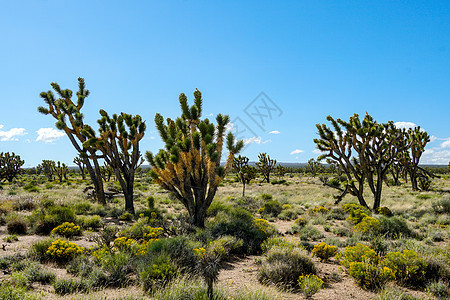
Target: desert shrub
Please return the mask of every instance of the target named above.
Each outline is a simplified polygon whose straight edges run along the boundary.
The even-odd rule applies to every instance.
[[[304,275],[299,277],[298,282],[298,284],[302,292],[304,293],[307,298],[309,298],[316,293],[322,288],[324,283],[322,279],[321,279],[315,275],[311,274],[307,274],[309,275]]]
[[[291,220],[295,219],[298,215],[298,211],[291,208],[287,209],[283,209],[281,213],[278,216],[279,219],[284,220]]]
[[[8,243],[12,243],[19,240],[18,236],[16,235],[18,234],[11,234],[2,239],[4,240],[4,241]]]
[[[229,212],[229,211],[231,208],[231,206],[221,201],[215,200],[211,203],[211,204],[207,211],[207,216],[210,217],[214,217],[220,212]]]
[[[65,222],[60,225],[54,228],[51,232],[51,234],[54,234],[62,236],[68,238],[75,236],[81,235],[81,228],[73,223],[69,222]]]
[[[387,282],[395,279],[394,273],[391,269],[387,267],[383,267],[365,262],[351,262],[348,269],[348,272],[351,277],[353,277],[357,284],[362,287],[371,290],[377,290],[384,286]]]
[[[80,256],[75,257],[66,267],[67,272],[71,274],[85,278],[87,278],[91,273],[94,267],[93,263],[87,256],[83,255],[78,255]]]
[[[39,204],[42,208],[47,209],[50,207],[55,205],[55,203],[53,199],[50,199],[45,197],[39,201]]]
[[[393,214],[391,210],[387,207],[378,207],[376,211],[377,213],[388,217],[393,216]]]
[[[7,228],[8,234],[17,234],[22,235],[27,233],[28,226],[25,220],[17,216],[13,217],[7,222]]]
[[[267,253],[271,248],[275,246],[285,248],[294,248],[299,246],[289,241],[282,237],[270,237],[263,242],[261,246],[263,255],[264,254]]]
[[[101,266],[102,270],[106,272],[108,276],[108,280],[107,285],[114,287],[124,287],[132,283],[132,279],[131,275],[134,269],[133,264],[132,254],[128,252],[120,252],[110,251],[106,249],[100,249],[100,251],[95,251],[93,254],[98,264]]]
[[[168,255],[157,255],[153,260],[151,264],[145,265],[139,273],[139,277],[145,291],[155,291],[155,289],[163,287],[175,277],[177,276],[178,270],[176,266],[173,262]]]
[[[294,224],[300,226],[298,227],[302,227],[308,224],[308,220],[304,219],[306,218],[300,217],[296,219],[295,218]]]
[[[415,235],[411,229],[410,229],[405,220],[399,217],[388,217],[382,216],[379,221],[380,221],[380,225],[379,232],[381,235],[385,235],[393,238],[397,238],[401,236],[406,237],[414,237]]]
[[[153,238],[155,238],[162,234],[162,228],[157,227],[153,227],[149,225],[151,220],[147,217],[143,217],[145,218],[140,218],[131,226],[126,227],[126,228],[119,233],[119,236],[124,236],[130,239],[136,239],[134,240],[144,239],[148,239],[149,235],[153,236]]]
[[[31,211],[37,207],[36,203],[34,199],[30,197],[24,197],[26,198],[19,197],[13,202],[12,207],[14,210],[19,211],[25,210],[30,211]]]
[[[55,240],[51,238],[47,238],[33,243],[28,251],[28,256],[32,259],[37,260],[41,262],[43,262],[49,259],[47,252],[49,248]]]
[[[377,234],[380,231],[381,227],[380,222],[379,220],[372,217],[368,217],[363,218],[359,223],[355,225],[354,229],[356,232],[360,232],[365,235],[368,236],[373,236]]]
[[[282,179],[278,180],[271,180],[271,182],[269,182],[273,185],[280,184],[286,184],[287,186],[287,184],[286,180]]]
[[[450,298],[450,294],[449,287],[447,283],[441,280],[437,281],[435,281],[429,282],[426,286],[426,291],[439,299],[448,299]]]
[[[384,236],[379,235],[374,237],[370,240],[370,248],[374,250],[378,255],[383,256],[387,253],[389,245]]]
[[[88,201],[83,201],[79,202],[74,205],[75,213],[79,215],[84,214],[88,214],[92,208],[92,203]]]
[[[337,252],[337,247],[335,246],[331,246],[327,244],[322,242],[314,246],[312,253],[313,255],[319,257],[322,261],[326,261],[330,258],[334,256]]]
[[[298,231],[299,237],[300,239],[305,241],[309,240],[316,241],[324,237],[323,233],[318,229],[315,227],[311,225],[307,225],[303,227]]]
[[[327,217],[329,219],[341,220],[345,220],[346,216],[346,215],[345,211],[341,208],[337,207],[338,208],[332,208],[329,213]]]
[[[265,193],[261,194],[261,198],[264,200],[272,200],[273,198],[274,197],[270,194]]]
[[[439,214],[442,213],[450,214],[450,198],[442,198],[432,203],[432,208],[434,212]]]
[[[133,217],[133,215],[131,213],[127,212],[123,213],[119,218],[120,220],[125,221],[132,221]]]
[[[94,240],[100,248],[106,247],[107,249],[111,248],[112,241],[113,242],[116,238],[116,236],[119,230],[119,228],[115,226],[109,225],[95,235],[93,237]]]
[[[377,296],[372,300],[421,300],[419,299],[414,297],[409,294],[405,291],[402,290],[395,286],[389,286],[389,285],[384,287],[381,291],[378,296]]]
[[[250,254],[254,254],[261,251],[261,244],[269,237],[275,234],[276,232],[275,228],[266,221],[261,219],[256,219],[247,211],[241,208],[233,208],[227,213],[222,212],[217,215],[213,222],[209,224],[213,237],[218,237],[226,235],[233,236],[243,241],[243,248],[242,246],[243,253]]]
[[[52,272],[47,270],[44,270],[40,264],[36,263],[32,263],[27,266],[23,271],[23,273],[27,280],[30,286],[33,282],[38,282],[42,284],[48,284],[54,281],[56,277],[55,273]]]
[[[52,242],[52,243],[46,252],[46,255],[51,259],[61,263],[67,262],[72,259],[76,256],[81,254],[84,252],[84,248],[79,246],[74,243],[65,241],[65,240],[58,239]]]
[[[60,206],[53,206],[48,208],[48,215],[54,220],[57,225],[59,225],[65,222],[76,222],[76,216],[75,212],[72,208],[68,207]]]
[[[243,243],[242,239],[237,239],[236,237],[230,236],[223,236],[218,239],[211,242],[208,246],[209,249],[223,259],[229,259],[231,254],[235,254],[242,253],[242,249]]]
[[[21,287],[13,286],[8,282],[2,281],[4,282],[0,282],[0,299],[5,300],[36,300],[40,298],[39,296],[27,293],[26,289]]]
[[[155,292],[152,296],[157,300],[206,300],[211,299],[208,297],[206,284],[202,281],[196,278],[191,278],[183,276],[175,280],[171,281],[166,287]],[[214,292],[212,299],[217,300],[224,300],[229,299],[228,295],[220,288],[216,287],[213,292]]]
[[[85,229],[89,229],[88,228],[95,230],[101,228],[104,224],[102,218],[98,215],[94,215],[92,216],[84,216],[78,217],[78,221],[81,226]]]
[[[24,190],[28,192],[39,192],[39,190],[34,184],[30,183],[24,186],[23,187]]]
[[[88,281],[83,279],[74,279],[71,278],[67,279],[62,279],[56,280],[53,284],[54,289],[56,294],[62,296],[64,295],[88,291],[90,287],[90,285]]]
[[[415,251],[409,250],[403,250],[403,252],[392,252],[387,254],[382,262],[382,265],[389,268],[393,271],[395,276],[397,280],[400,284],[412,287],[423,287],[427,281],[426,274],[427,264],[424,258],[420,257]]]
[[[340,263],[349,269],[351,262],[366,262],[372,264],[377,264],[380,258],[375,251],[367,246],[360,243],[358,243],[354,246],[346,247],[344,252],[342,256],[342,260]]]
[[[258,275],[259,281],[263,283],[271,283],[288,287],[295,288],[298,283],[297,281],[300,276],[308,274],[316,274],[316,267],[305,250],[298,248],[284,248],[275,246],[268,251],[262,259]]]
[[[267,201],[262,208],[262,214],[269,216],[276,217],[280,214],[282,210],[282,206],[280,202],[276,200],[269,200],[271,201]]]
[[[332,229],[331,228],[331,232],[336,235],[342,237],[351,235],[351,231],[347,228],[343,227],[336,227]]]

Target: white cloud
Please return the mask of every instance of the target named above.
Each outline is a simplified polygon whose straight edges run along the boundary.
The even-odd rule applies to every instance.
[[[450,138],[448,138],[443,142],[441,144],[441,148],[450,148]]]
[[[254,143],[259,144],[265,144],[271,142],[270,138],[269,140],[267,140],[263,141],[261,137],[259,136],[257,137],[247,138],[243,140],[246,145]]]
[[[293,150],[295,151],[290,152],[290,155],[299,154],[304,152],[305,151],[298,149]]]
[[[447,165],[450,161],[450,149],[446,149],[435,148],[431,149],[427,149],[423,154],[420,161],[421,164],[434,164]]]
[[[275,131],[270,131],[269,134],[280,134],[280,131],[274,130]]]
[[[395,122],[394,124],[396,128],[401,129],[405,128],[406,129],[417,127],[417,125],[415,123],[411,122],[405,122],[401,121],[399,122]]]
[[[430,143],[434,142],[437,138],[438,139],[437,137],[432,135],[430,138]]]
[[[324,152],[320,151],[322,150],[316,149],[312,151],[314,154],[321,154]]]
[[[65,133],[52,128],[40,128],[37,132],[38,136],[36,139],[36,141],[42,141],[46,143],[47,143],[53,142],[59,139],[65,135]]]
[[[17,136],[22,136],[27,134],[25,129],[23,128],[13,128],[8,131],[6,131],[0,130],[0,141],[18,141]],[[5,125],[0,125],[0,129],[2,129],[4,126]]]

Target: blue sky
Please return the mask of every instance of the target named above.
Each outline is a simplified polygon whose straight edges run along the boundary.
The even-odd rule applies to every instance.
[[[248,142],[243,154],[256,161],[258,152],[267,152],[280,162],[305,162],[316,155],[313,140],[316,136],[315,123],[324,123],[327,115],[347,119],[355,112],[362,116],[367,112],[381,123],[390,120],[420,125],[433,137],[423,158],[422,163],[447,164],[450,160],[450,1],[128,1],[47,1],[1,1],[0,6],[0,23],[2,41],[0,49],[1,72],[0,151],[13,151],[25,159],[25,167],[34,166],[44,159],[59,160],[71,165],[75,152],[67,137],[56,131],[53,118],[37,113],[37,107],[44,104],[38,93],[50,90],[50,82],[56,81],[64,88],[77,89],[77,78],[83,76],[91,93],[83,109],[86,123],[95,125],[100,107],[111,113],[124,112],[141,115],[147,124],[147,131],[140,148],[155,152],[163,146],[155,130],[153,119],[156,112],[173,119],[179,115],[178,94],[184,91],[192,101],[192,94],[196,88],[203,92],[205,117],[221,113],[230,115],[236,133]]]

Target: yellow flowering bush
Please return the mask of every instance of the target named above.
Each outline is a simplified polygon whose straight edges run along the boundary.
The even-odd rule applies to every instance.
[[[137,243],[137,241],[132,239],[128,239],[127,237],[118,237],[120,238],[116,238],[113,243],[115,248],[119,250],[124,251],[130,250],[133,245]]]
[[[52,259],[62,262],[67,261],[84,252],[84,248],[77,245],[77,244],[63,240],[59,239],[58,239],[53,242],[46,252],[46,256],[47,255]]]
[[[349,275],[353,277],[358,285],[362,287],[367,289],[374,290],[381,288],[383,286],[389,281],[395,280],[395,275],[392,269],[387,267],[383,267],[365,262],[351,262],[348,271]]]
[[[372,217],[366,216],[356,225],[355,224],[354,230],[358,232],[360,232],[364,234],[376,234],[381,228],[380,222],[379,220]]]
[[[392,252],[387,254],[381,264],[382,265],[391,269],[392,269],[399,283],[405,285],[413,287],[420,287],[424,286],[427,280],[427,268],[428,264],[423,257],[420,257],[415,251],[411,250],[403,250],[403,252]]]
[[[329,210],[323,206],[315,206],[310,210],[314,213],[318,213],[323,214],[329,212]]]
[[[378,208],[377,208],[376,212],[379,214],[384,215],[389,217],[394,215],[393,214],[391,210],[387,207],[380,207]]]
[[[78,226],[71,222],[65,222],[60,225],[54,228],[51,232],[51,234],[55,234],[69,238],[73,236],[80,235],[81,235],[81,230],[80,226]]]
[[[348,268],[352,262],[365,262],[373,264],[377,264],[380,258],[374,250],[367,246],[360,243],[358,243],[354,246],[350,246],[345,248],[345,250],[341,264]]]
[[[335,256],[335,255],[337,252],[337,247],[335,246],[329,245],[323,242],[320,243],[316,245],[315,245],[312,251],[312,254],[315,256],[319,257],[322,261],[326,261],[331,257]]]
[[[298,282],[300,288],[307,298],[309,298],[314,294],[318,292],[323,286],[324,283],[322,279],[313,274],[306,274],[308,275],[303,275],[299,277]]]

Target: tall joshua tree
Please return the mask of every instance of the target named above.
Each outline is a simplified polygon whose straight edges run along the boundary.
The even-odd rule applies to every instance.
[[[106,162],[113,169],[117,179],[121,186],[125,199],[125,210],[134,214],[133,193],[134,180],[135,170],[142,164],[143,160],[139,148],[139,141],[143,138],[146,128],[146,124],[139,115],[134,116],[122,112],[120,115],[114,114],[111,118],[104,109],[99,111],[102,117],[98,120],[99,128],[99,135],[97,138],[94,131],[89,125],[84,125],[83,134],[88,137],[87,141],[83,143],[84,147],[88,148],[92,147],[101,151]]]
[[[84,162],[87,170],[94,185],[95,193],[98,202],[104,204],[106,203],[103,187],[101,172],[95,147],[86,147],[82,144],[87,141],[87,137],[82,132],[84,124],[83,121],[84,117],[81,111],[84,104],[85,100],[89,95],[89,90],[85,89],[85,83],[83,78],[78,78],[78,85],[79,89],[76,94],[77,99],[75,104],[72,100],[72,91],[68,89],[61,89],[57,83],[51,83],[52,88],[60,98],[56,99],[53,91],[41,92],[41,96],[48,107],[38,107],[38,111],[43,114],[52,116],[57,120],[56,125],[57,128],[64,131]]]
[[[11,153],[7,152],[5,153],[1,152],[0,155],[0,181],[5,180],[9,181],[7,182],[12,182],[16,176],[17,177],[20,173],[21,171],[21,167],[24,163],[24,160],[21,160],[20,156],[15,154],[14,152]]]
[[[154,155],[150,152],[146,152],[146,157],[152,167],[152,176],[161,187],[171,192],[185,207],[189,213],[190,223],[198,227],[204,227],[206,212],[216,193],[219,184],[231,168],[235,156],[243,147],[243,141],[235,142],[233,134],[229,133],[226,138],[226,146],[229,152],[224,168],[220,164],[225,134],[225,127],[229,122],[229,117],[219,114],[216,118],[217,124],[216,126],[207,119],[201,120],[202,108],[202,101],[201,92],[197,90],[194,93],[194,104],[189,108],[186,95],[182,93],[179,97],[182,115],[175,121],[169,118],[164,123],[164,119],[160,114],[156,114],[155,121],[157,129],[165,145],[165,149],[161,149],[158,154]]]
[[[85,178],[85,164],[83,159],[79,156],[78,156],[74,158],[73,163],[74,163],[79,167],[83,181]]]
[[[68,171],[69,171],[67,166],[63,163],[61,164],[59,160],[53,167],[54,172],[58,177],[60,183],[63,182],[63,179],[67,179],[67,177]]]
[[[271,172],[275,169],[276,161],[277,160],[270,159],[270,156],[265,153],[260,153],[258,156],[259,160],[256,164],[260,172],[263,176],[263,182],[265,181],[270,184],[270,176]]]
[[[54,180],[53,176],[54,176],[56,164],[55,161],[49,160],[42,160],[42,163],[37,166],[37,170],[40,174],[41,172],[47,177],[48,181],[52,181]]]
[[[396,159],[399,153],[407,149],[410,145],[405,141],[403,132],[395,128],[392,121],[381,124],[377,123],[370,115],[366,114],[365,118],[361,121],[358,115],[354,114],[347,122],[340,119],[334,120],[330,115],[326,119],[331,122],[334,132],[324,124],[318,124],[316,125],[320,139],[314,139],[318,149],[325,153],[318,158],[319,160],[327,158],[329,162],[335,162],[347,177],[344,193],[337,199],[341,199],[347,192],[357,197],[361,205],[368,207],[363,195],[364,184],[366,180],[374,197],[373,209],[376,210],[380,205],[383,180],[387,172]]]

